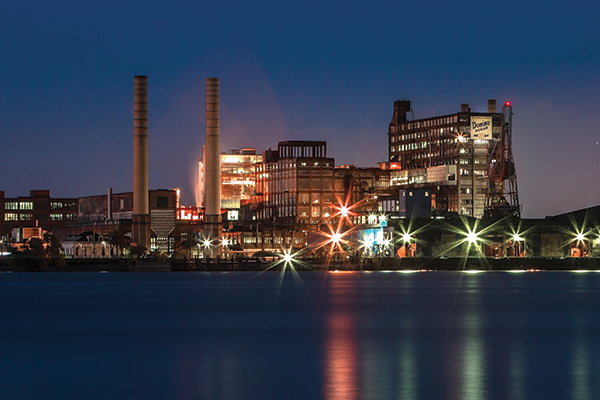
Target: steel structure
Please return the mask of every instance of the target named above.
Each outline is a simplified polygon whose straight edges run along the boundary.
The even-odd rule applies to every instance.
[[[489,183],[486,195],[485,215],[489,217],[496,217],[513,216],[519,218],[521,217],[521,208],[518,197],[517,178],[514,160],[512,152],[512,106],[510,102],[506,102],[502,109],[502,131],[501,135],[497,140],[491,153],[488,165],[487,179]]]

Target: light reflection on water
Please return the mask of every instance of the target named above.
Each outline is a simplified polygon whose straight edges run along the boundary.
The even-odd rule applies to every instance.
[[[600,313],[600,274],[554,273],[517,274],[503,273],[393,273],[300,273],[301,284],[291,277],[268,272],[259,276],[246,273],[212,274],[2,274],[0,283],[0,398],[42,398],[132,399],[190,398],[209,399],[433,399],[600,399]]]

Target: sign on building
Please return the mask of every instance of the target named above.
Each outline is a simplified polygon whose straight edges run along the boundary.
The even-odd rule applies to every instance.
[[[470,139],[492,139],[492,116],[471,116],[471,132]]]

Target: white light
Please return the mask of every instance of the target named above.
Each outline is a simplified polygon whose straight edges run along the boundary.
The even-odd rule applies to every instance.
[[[513,241],[521,241],[523,240],[522,237],[518,236],[520,235],[516,233],[513,236]]]
[[[469,232],[467,236],[467,241],[470,243],[476,243],[478,239],[478,237],[477,233],[473,231],[474,232]]]
[[[579,233],[576,235],[576,239],[579,241],[584,241],[585,239],[585,235],[584,237],[583,233]]]
[[[411,235],[408,233],[404,233],[402,237],[403,241],[406,243],[411,241]]]

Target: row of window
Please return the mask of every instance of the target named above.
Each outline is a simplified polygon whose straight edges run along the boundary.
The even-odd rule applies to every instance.
[[[394,133],[398,131],[398,130],[415,129],[425,128],[429,127],[442,126],[458,122],[458,118],[456,114],[452,116],[444,117],[439,117],[431,119],[416,121],[412,121],[401,124],[397,126],[391,126],[390,129]]]
[[[33,210],[33,202],[5,202],[5,210]]]
[[[5,213],[4,220],[7,221],[30,221],[34,219],[34,214],[30,213]],[[73,221],[77,219],[77,214],[59,214],[51,213],[49,216],[50,221],[61,221],[65,220],[69,221]],[[37,220],[42,221],[48,221],[48,214],[41,214],[36,217]]]

